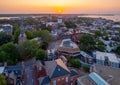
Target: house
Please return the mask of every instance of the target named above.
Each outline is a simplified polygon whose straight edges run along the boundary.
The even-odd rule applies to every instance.
[[[77,71],[76,71],[73,69],[70,70],[63,62],[61,59],[56,59],[58,60],[46,61],[42,64],[39,64],[39,67],[37,63],[35,66],[36,67],[35,71],[35,74],[38,75],[39,73],[39,76],[35,76],[36,80],[34,81],[39,82],[34,85],[68,85],[72,84],[75,85],[76,82],[79,75],[78,75]],[[36,71],[40,70],[39,71],[39,72]]]
[[[6,66],[4,70],[4,73],[7,79],[8,84],[12,85],[21,84],[23,83],[22,79],[23,81],[23,73],[22,66]]]
[[[103,65],[104,66],[108,66],[116,68],[119,68],[119,61],[116,55],[112,53],[110,53],[95,51],[97,52],[93,52],[93,56],[96,60],[96,64]]]
[[[85,63],[89,64],[93,64],[94,62],[94,61],[93,57],[86,53],[87,52],[81,51],[80,52],[80,60],[84,62]]]
[[[63,39],[58,48],[58,53],[66,56],[75,57],[80,55],[80,50],[78,46],[77,47],[77,43],[76,45],[71,39]]]
[[[4,71],[5,67],[0,67],[0,73],[1,75]]]
[[[111,85],[107,82],[100,76],[97,74],[97,73],[93,72],[89,74],[78,78],[78,82],[77,85]]]
[[[9,24],[3,24],[5,25],[0,25],[0,32],[6,32],[4,33],[8,34],[12,35],[13,30],[13,26]]]
[[[103,42],[106,46],[106,50],[107,52],[111,52],[112,50],[116,50],[118,46],[117,42],[110,40],[107,41],[102,39],[103,38],[100,38],[101,42],[102,40]]]

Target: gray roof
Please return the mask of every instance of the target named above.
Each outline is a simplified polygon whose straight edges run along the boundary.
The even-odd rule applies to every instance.
[[[5,72],[11,73],[12,72],[13,72],[18,75],[21,75],[22,73],[22,67],[20,66],[8,66],[6,67],[5,68]]]
[[[50,79],[49,76],[45,76],[47,77],[43,77],[39,79],[40,85],[44,85],[50,83]]]
[[[74,70],[71,70],[70,72],[71,76],[75,76],[79,74]]]
[[[62,76],[68,74],[70,74],[70,72],[66,65],[63,63],[61,59],[57,59],[57,60],[50,61],[46,61],[45,64],[47,66],[45,66],[47,73],[47,74],[50,78],[54,78]]]

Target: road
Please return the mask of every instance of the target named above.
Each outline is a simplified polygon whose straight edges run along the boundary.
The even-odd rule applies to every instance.
[[[35,62],[34,58],[33,60],[31,60],[27,62],[25,62],[25,68],[26,80],[26,85],[34,85],[34,73],[33,66]]]
[[[30,66],[28,66],[25,70],[27,78],[26,81],[26,85],[34,85],[34,79],[33,72],[34,74],[32,67]]]

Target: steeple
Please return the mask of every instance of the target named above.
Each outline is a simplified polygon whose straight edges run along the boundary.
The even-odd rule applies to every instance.
[[[19,42],[18,43],[20,44],[24,42],[25,40],[26,42],[26,35],[24,31],[24,22],[23,24],[24,18],[22,18],[21,25],[20,24],[20,29]]]
[[[20,27],[20,33],[21,37],[24,37],[24,30],[23,19],[22,20]]]

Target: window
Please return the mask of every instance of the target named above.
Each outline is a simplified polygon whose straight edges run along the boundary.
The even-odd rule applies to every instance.
[[[54,80],[53,83],[53,85],[56,85],[56,80]]]
[[[68,77],[66,77],[66,84],[68,81]]]
[[[60,81],[60,79],[57,80]]]

